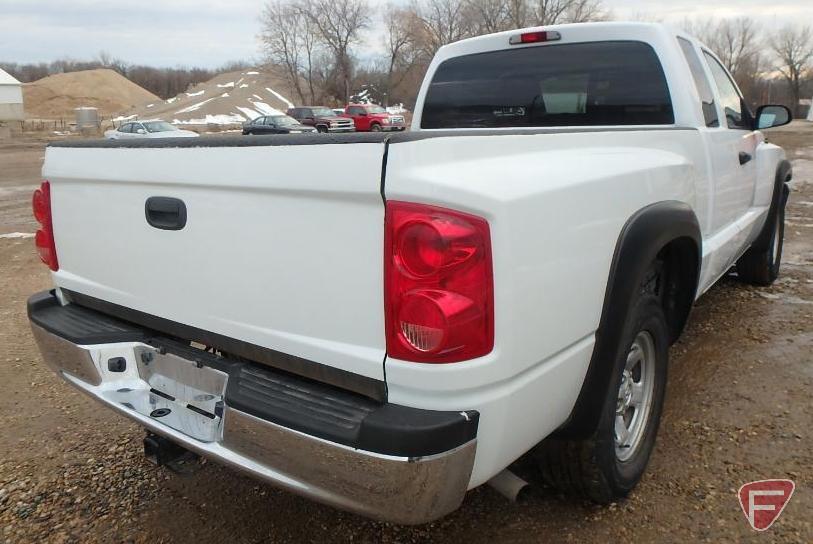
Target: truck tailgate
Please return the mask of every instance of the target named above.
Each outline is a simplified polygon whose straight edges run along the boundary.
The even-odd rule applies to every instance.
[[[54,232],[60,269],[53,275],[57,286],[131,309],[382,381],[385,346],[383,323],[383,233],[384,211],[380,190],[384,143],[365,142],[348,144],[199,147],[48,147],[43,174],[51,183]],[[179,198],[186,206],[187,222],[181,230],[165,230],[151,226],[146,219],[145,204],[150,197]]]

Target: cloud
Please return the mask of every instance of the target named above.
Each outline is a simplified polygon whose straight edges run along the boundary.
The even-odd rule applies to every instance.
[[[90,59],[103,50],[127,62],[160,66],[195,66],[214,67],[232,60],[258,60],[260,56],[257,38],[262,0],[0,0],[0,61],[19,62],[51,61],[63,57]],[[756,18],[767,25],[778,26],[797,21],[813,21],[813,5],[810,0],[720,0],[701,4],[698,0],[603,0],[618,19],[647,17],[679,24],[685,18],[746,16]],[[377,24],[366,34],[358,53],[364,59],[372,59],[382,46],[383,29]],[[383,4],[386,0],[371,0],[372,10]]]

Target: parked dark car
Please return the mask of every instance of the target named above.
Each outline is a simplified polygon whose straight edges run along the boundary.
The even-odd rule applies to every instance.
[[[315,128],[301,124],[295,119],[286,115],[275,115],[259,117],[249,122],[244,123],[242,131],[243,135],[256,134],[287,134],[296,133],[315,132]]]
[[[314,127],[317,131],[322,133],[349,132],[355,132],[354,122],[346,117],[339,116],[333,109],[322,106],[303,106],[289,109],[287,114],[303,124]]]

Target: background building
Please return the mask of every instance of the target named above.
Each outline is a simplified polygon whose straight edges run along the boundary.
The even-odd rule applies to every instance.
[[[21,83],[0,68],[0,124],[7,121],[18,121],[24,119],[23,99]]]

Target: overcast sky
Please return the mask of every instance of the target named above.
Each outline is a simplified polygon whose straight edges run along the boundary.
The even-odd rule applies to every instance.
[[[41,62],[60,58],[91,59],[103,49],[126,62],[159,66],[192,66],[215,67],[232,60],[258,60],[257,36],[259,29],[258,17],[263,1],[257,0],[0,0],[0,62]],[[757,18],[767,26],[780,26],[789,22],[813,24],[813,0],[603,0],[616,19],[649,17],[670,22],[679,22],[688,17],[725,17],[748,16]],[[381,36],[372,32],[361,50],[365,56],[375,54]],[[384,0],[372,0],[371,5],[380,5]]]

